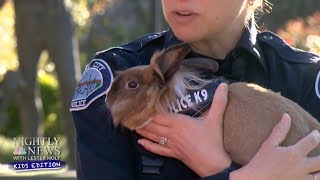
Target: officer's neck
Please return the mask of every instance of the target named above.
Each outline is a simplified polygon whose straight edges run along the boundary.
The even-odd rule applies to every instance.
[[[198,41],[192,42],[191,44],[193,51],[206,56],[211,57],[214,59],[221,59],[221,60],[225,59],[226,55],[234,48],[235,48],[242,35],[245,28],[244,26],[238,25],[240,26],[235,26],[235,28],[229,28],[223,32],[219,34],[212,35],[208,38]]]

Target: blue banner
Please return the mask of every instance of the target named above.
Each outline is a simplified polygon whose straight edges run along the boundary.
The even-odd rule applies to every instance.
[[[62,168],[65,164],[65,162],[64,161],[56,160],[46,160],[42,161],[34,161],[16,162],[10,163],[11,168],[16,171],[26,171],[41,170],[58,169]]]

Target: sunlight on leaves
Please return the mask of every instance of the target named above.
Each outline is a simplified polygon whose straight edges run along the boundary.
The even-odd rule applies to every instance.
[[[0,77],[8,70],[13,70],[17,68],[18,67],[18,63],[17,56],[15,50],[16,44],[15,40],[14,25],[14,11],[12,2],[8,1],[10,2],[5,3],[3,7],[1,8],[0,13],[0,35],[1,33],[0,40]]]
[[[78,26],[82,26],[86,25],[87,22],[90,17],[90,13],[88,7],[87,1],[85,0],[76,1],[76,2],[71,0],[67,0],[65,1],[67,6],[72,9],[72,15],[75,22]]]

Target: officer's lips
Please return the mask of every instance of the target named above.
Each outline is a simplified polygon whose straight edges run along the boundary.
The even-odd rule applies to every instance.
[[[194,12],[190,11],[173,11],[171,14],[173,19],[178,23],[182,24],[187,23],[188,23],[194,19],[198,14]]]

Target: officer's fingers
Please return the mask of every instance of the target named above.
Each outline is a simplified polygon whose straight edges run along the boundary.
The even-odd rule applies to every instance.
[[[173,122],[174,122],[173,117],[174,119],[174,114],[170,113],[162,113],[160,114],[156,114],[149,119],[153,121],[151,122],[154,122],[164,126],[172,126]]]
[[[320,133],[316,130],[313,131],[301,140],[296,143],[293,147],[297,149],[303,156],[306,156],[314,149],[320,144]]]
[[[173,158],[177,158],[176,154],[169,148],[164,146],[157,143],[152,142],[146,139],[141,139],[137,141],[139,142],[138,143],[144,147],[146,149],[153,153],[164,156]]]
[[[169,134],[170,130],[170,127],[164,126],[157,123],[151,121],[151,122],[147,124],[147,125],[142,128],[142,129],[147,131],[152,132],[157,135],[162,137],[163,136],[167,137],[170,133]]]
[[[136,130],[136,132],[145,138],[151,140],[155,142],[160,142],[161,137],[157,135],[152,132],[148,131],[144,129],[140,129]]]
[[[316,156],[318,157],[312,157],[307,159],[305,164],[306,164],[308,172],[312,173],[317,172],[316,174],[319,175],[316,177],[319,177],[318,179],[320,179],[320,161],[320,156]]]
[[[214,95],[212,104],[206,117],[207,120],[217,119],[221,120],[221,124],[222,124],[223,114],[224,116],[225,109],[227,105],[228,89],[228,85],[224,83],[221,83],[218,87]]]
[[[268,138],[264,143],[263,146],[274,147],[275,147],[279,146],[286,137],[290,129],[291,123],[291,119],[289,115],[288,114],[284,114],[281,119],[279,123],[273,128],[271,133]]]
[[[218,87],[215,93],[213,98],[213,102],[210,108],[208,116],[223,116],[227,104],[228,86],[228,85],[224,83],[221,83]]]

